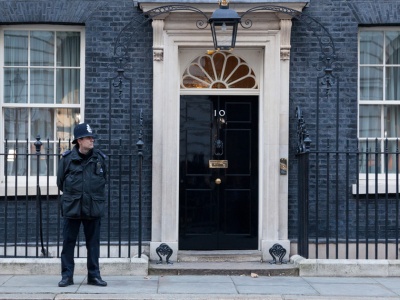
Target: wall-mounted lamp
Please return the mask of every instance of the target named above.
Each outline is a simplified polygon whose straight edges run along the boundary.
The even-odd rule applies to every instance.
[[[208,21],[211,27],[212,36],[215,50],[231,50],[235,47],[238,25],[241,22],[241,18],[235,10],[229,9],[229,4],[228,0],[221,0],[219,4],[219,8],[214,12]]]

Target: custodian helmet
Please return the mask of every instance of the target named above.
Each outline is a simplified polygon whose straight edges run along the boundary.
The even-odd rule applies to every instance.
[[[72,144],[76,144],[78,138],[79,139],[85,137],[91,137],[95,138],[95,136],[89,124],[87,123],[81,123],[77,125],[76,125],[74,129],[74,138],[72,142]]]

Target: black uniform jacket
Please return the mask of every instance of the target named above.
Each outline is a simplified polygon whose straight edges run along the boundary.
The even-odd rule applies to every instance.
[[[87,159],[84,159],[79,155],[77,145],[71,150],[69,150],[64,153],[59,163],[57,178],[57,186],[63,193],[61,196],[61,212],[64,217],[69,218],[81,218],[85,219],[98,218],[104,216],[105,204],[105,195],[106,173],[105,156],[100,150],[94,149],[89,154]]]

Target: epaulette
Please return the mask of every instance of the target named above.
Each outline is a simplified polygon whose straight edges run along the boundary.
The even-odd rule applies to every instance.
[[[62,155],[64,157],[68,155],[73,151],[70,150],[65,151]]]
[[[104,158],[102,159],[106,159],[107,158],[106,154],[104,154],[101,150],[97,149],[98,153]]]

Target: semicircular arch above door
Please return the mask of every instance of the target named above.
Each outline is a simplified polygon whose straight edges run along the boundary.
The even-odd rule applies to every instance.
[[[181,78],[181,89],[258,89],[258,84],[256,78],[255,73],[245,60],[229,52],[223,51],[199,56],[192,60],[188,67],[185,69]]]

